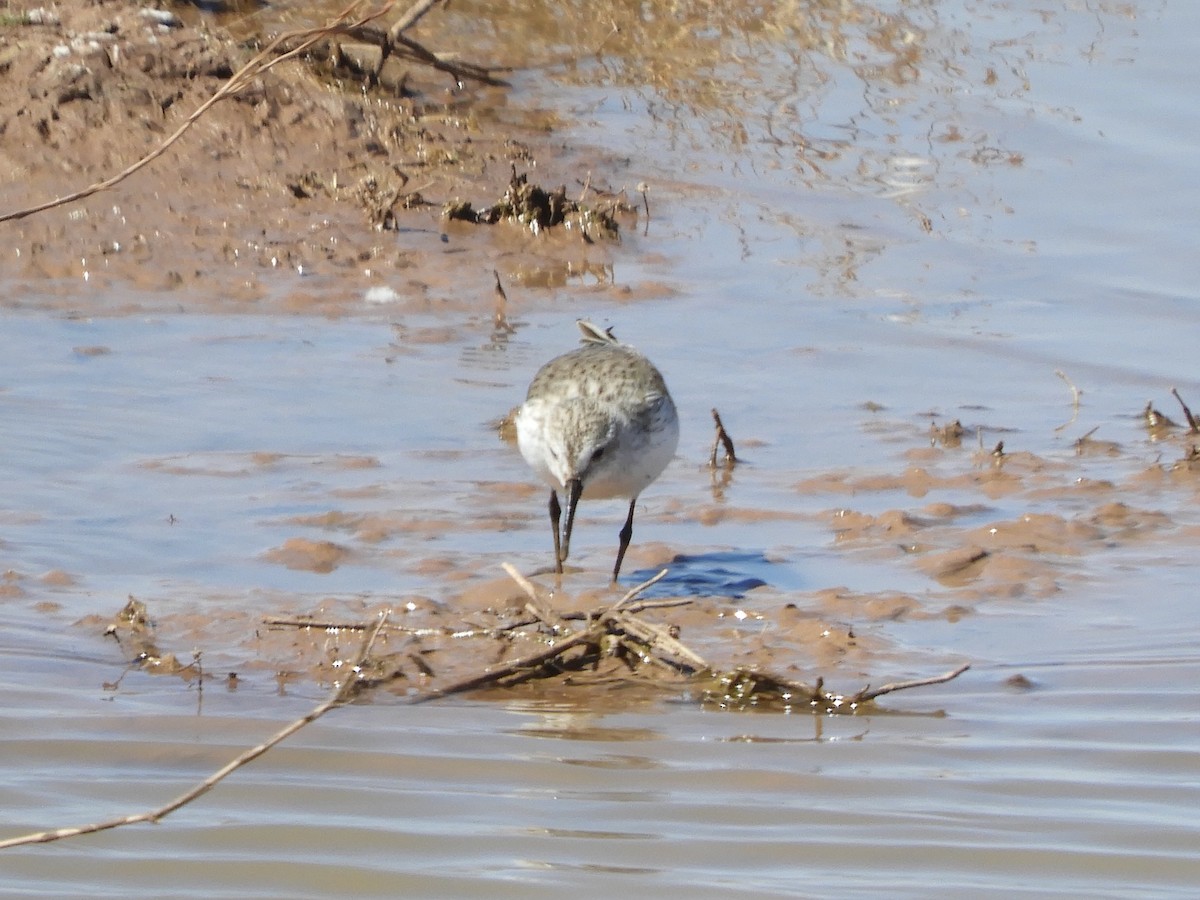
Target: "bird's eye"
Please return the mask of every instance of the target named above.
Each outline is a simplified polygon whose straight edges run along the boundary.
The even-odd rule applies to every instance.
[[[593,463],[599,460],[604,456],[606,448],[601,446],[600,448],[596,449],[592,455],[591,460]]]

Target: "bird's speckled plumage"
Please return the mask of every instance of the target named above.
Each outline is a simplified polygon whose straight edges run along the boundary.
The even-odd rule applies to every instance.
[[[579,495],[589,499],[623,497],[632,500],[627,529],[632,527],[632,501],[665,470],[678,445],[678,417],[662,375],[645,356],[588,323],[580,322],[585,345],[546,363],[534,376],[515,422],[520,451],[535,473],[552,487],[551,518],[556,521],[557,491],[566,491],[569,500],[572,482],[579,482]],[[562,554],[564,559],[568,548],[574,505],[570,504]]]

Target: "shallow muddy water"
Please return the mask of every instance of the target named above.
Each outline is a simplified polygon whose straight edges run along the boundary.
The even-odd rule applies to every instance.
[[[459,274],[414,297],[402,279],[380,294],[378,273],[316,280],[281,271],[274,314],[178,313],[135,295],[136,315],[89,317],[87,295],[26,281],[0,318],[0,418],[5,424],[0,511],[0,684],[1,838],[155,808],[311,708],[330,687],[266,634],[263,617],[325,611],[366,618],[383,606],[469,613],[492,601],[503,561],[533,572],[550,556],[544,492],[496,429],[542,361],[575,344],[575,319],[587,315],[645,351],[662,368],[682,414],[679,458],[643,496],[623,584],[669,565],[659,595],[694,594],[705,602],[680,618],[684,637],[721,662],[767,659],[847,689],[973,665],[953,683],[888,696],[866,716],[721,711],[685,697],[531,691],[406,706],[388,691],[331,713],[158,825],[0,852],[0,896],[327,897],[593,897],[667,890],[699,897],[1193,896],[1200,881],[1197,574],[1199,467],[1187,428],[1148,429],[1146,402],[1183,423],[1172,389],[1200,410],[1195,289],[1200,128],[1190,90],[1200,9],[1148,2],[1041,9],[1022,3],[824,5],[745,21],[618,21],[554,30],[553,6],[525,17],[546,36],[538,68],[515,73],[511,103],[555,109],[565,141],[626,160],[602,179],[651,207],[618,248],[581,252],[583,263],[548,274],[519,250],[427,219],[395,238]],[[199,648],[209,672],[238,671],[237,685],[131,671],[104,625],[132,594],[147,604],[164,647],[185,660]],[[583,502],[561,603],[604,594],[623,504]],[[450,19],[466,38],[514,58],[500,4],[493,20],[456,3]],[[727,477],[707,469],[716,406],[745,460]],[[494,321],[493,267],[508,287],[507,329]],[[336,292],[338,317],[318,317],[322,291]],[[602,45],[605,52],[568,67],[560,58]]]

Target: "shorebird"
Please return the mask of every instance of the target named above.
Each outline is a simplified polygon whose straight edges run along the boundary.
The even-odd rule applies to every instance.
[[[561,574],[568,555],[577,504],[583,495],[589,499],[630,498],[627,519],[619,534],[619,545],[612,577],[615,583],[631,538],[637,496],[665,470],[678,445],[679,428],[677,412],[660,371],[643,355],[591,323],[580,320],[583,346],[549,361],[535,374],[515,421],[519,450],[534,472],[551,487],[549,513],[553,531],[556,572]],[[562,509],[557,492],[561,491],[566,499],[566,519],[560,533]]]

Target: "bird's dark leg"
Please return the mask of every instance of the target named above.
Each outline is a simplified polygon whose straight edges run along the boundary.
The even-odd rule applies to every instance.
[[[549,513],[552,526],[555,562],[555,571],[561,575],[563,571],[562,561],[563,557],[560,551],[560,529],[561,507],[556,493],[552,488],[549,503]]]
[[[634,512],[637,497],[634,497],[630,503],[627,519],[619,534],[619,547],[613,572],[613,583],[617,581],[620,569],[627,549],[632,537]]]
[[[561,552],[560,563],[558,571],[561,572],[561,561],[565,561],[569,554],[570,541],[573,528],[573,521],[575,516],[576,508],[582,492],[583,486],[580,479],[576,478],[568,481],[566,486],[567,496],[567,516],[561,544]]]

